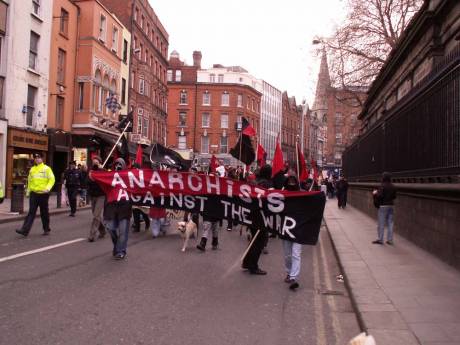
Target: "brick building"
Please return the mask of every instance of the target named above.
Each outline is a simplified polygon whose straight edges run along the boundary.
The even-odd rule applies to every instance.
[[[342,154],[345,149],[359,133],[360,125],[357,118],[361,110],[360,102],[356,99],[358,98],[363,102],[366,96],[366,88],[343,89],[332,85],[329,72],[326,53],[323,52],[317,84],[315,98],[312,110],[312,122],[316,123],[318,128],[317,132],[318,148],[316,156],[312,158],[318,161],[318,165],[324,168],[341,167],[342,163]]]
[[[219,158],[230,159],[229,151],[236,143],[240,133],[238,125],[241,121],[241,117],[246,117],[258,133],[260,126],[260,111],[261,93],[255,87],[258,81],[239,66],[227,67],[216,65],[209,69],[201,69],[201,52],[193,52],[193,66],[188,66],[181,61],[177,52],[173,52],[170,57],[168,75],[168,85],[169,89],[168,106],[169,111],[167,145],[182,152],[192,152],[203,157],[212,154],[217,154]]]
[[[281,139],[281,146],[284,158],[292,167],[296,166],[296,141],[300,146],[302,119],[302,108],[297,106],[295,97],[289,97],[286,91],[282,95],[282,127],[280,139]]]
[[[158,141],[164,144],[166,140],[166,126],[168,91],[166,77],[168,62],[167,58],[168,52],[168,34],[154,11],[147,0],[101,0],[110,10],[114,12],[131,33],[131,56],[129,88],[129,108],[134,110],[134,131],[131,139],[138,142],[149,143]]]

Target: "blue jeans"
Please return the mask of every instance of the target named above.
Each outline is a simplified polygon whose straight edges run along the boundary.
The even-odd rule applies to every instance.
[[[167,231],[163,229],[166,225],[165,223],[166,219],[164,218],[151,218],[150,220],[150,224],[152,235],[154,238],[159,236],[160,232],[166,233],[165,232]]]
[[[387,237],[387,241],[393,241],[393,229],[394,215],[394,211],[393,206],[389,206],[385,205],[384,206],[380,206],[378,210],[378,239],[383,242],[384,240],[384,232],[385,224],[386,224],[388,228]]]
[[[106,221],[106,228],[110,235],[113,243],[113,255],[120,254],[126,254],[128,240],[130,221],[129,219],[115,219]]]
[[[285,269],[288,276],[292,279],[297,280],[300,272],[301,262],[301,255],[302,245],[300,244],[285,240],[282,240],[283,246],[285,265]]]

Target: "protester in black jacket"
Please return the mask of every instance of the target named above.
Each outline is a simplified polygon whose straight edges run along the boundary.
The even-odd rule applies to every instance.
[[[107,229],[111,236],[113,244],[113,256],[117,259],[124,259],[126,255],[129,232],[129,225],[132,212],[131,202],[123,199],[119,201],[113,201],[109,203],[106,203],[104,211],[104,220],[105,220]],[[126,169],[126,162],[121,158],[117,158],[114,163],[114,170],[118,171]]]
[[[336,185],[336,191],[338,202],[338,207],[341,208],[345,209],[347,202],[348,183],[344,176],[340,176],[339,180]]]
[[[105,228],[103,224],[103,214],[105,202],[105,194],[97,183],[90,179],[90,173],[93,171],[102,171],[102,161],[100,157],[96,156],[92,160],[92,166],[85,183],[88,187],[88,193],[91,200],[91,204],[92,214],[93,218],[89,233],[88,242],[94,242],[95,238],[97,232],[99,232],[98,238],[103,238],[106,232]]]
[[[391,182],[391,174],[386,172],[382,176],[382,183],[379,189],[373,191],[373,195],[376,203],[378,207],[378,239],[371,243],[383,245],[384,241],[384,228],[386,223],[388,228],[387,237],[387,244],[392,245],[393,243],[393,234],[394,212],[394,201],[396,198],[396,190],[395,186]]]
[[[250,249],[244,258],[242,266],[244,269],[248,269],[251,274],[260,275],[264,275],[268,273],[261,269],[258,264],[259,259],[263,249],[267,243],[268,233],[266,229],[261,229]],[[256,180],[256,185],[268,189],[273,188],[273,183],[271,177],[272,169],[270,165],[266,165],[260,168],[259,175]],[[250,226],[250,231],[253,239],[256,235],[258,229]]]
[[[81,180],[81,176],[80,171],[76,167],[76,161],[71,161],[68,169],[64,173],[65,186],[66,186],[69,203],[71,211],[69,216],[74,217],[76,212],[77,206],[77,196],[80,188]]]

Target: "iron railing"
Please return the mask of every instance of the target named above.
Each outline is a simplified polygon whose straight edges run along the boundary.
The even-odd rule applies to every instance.
[[[458,181],[460,174],[460,45],[455,50],[434,67],[430,74],[418,85],[412,90],[349,147],[343,152],[343,164],[344,172],[351,181],[367,181],[378,180],[383,171],[390,171],[399,182],[449,182]]]

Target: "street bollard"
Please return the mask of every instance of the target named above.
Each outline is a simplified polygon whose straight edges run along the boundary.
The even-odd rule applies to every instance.
[[[62,198],[62,183],[56,183],[56,193],[57,193],[56,197],[56,201],[57,203],[56,208],[61,208]]]
[[[11,208],[11,212],[14,212],[22,214],[24,211],[24,184],[22,183],[13,183],[12,188]]]

